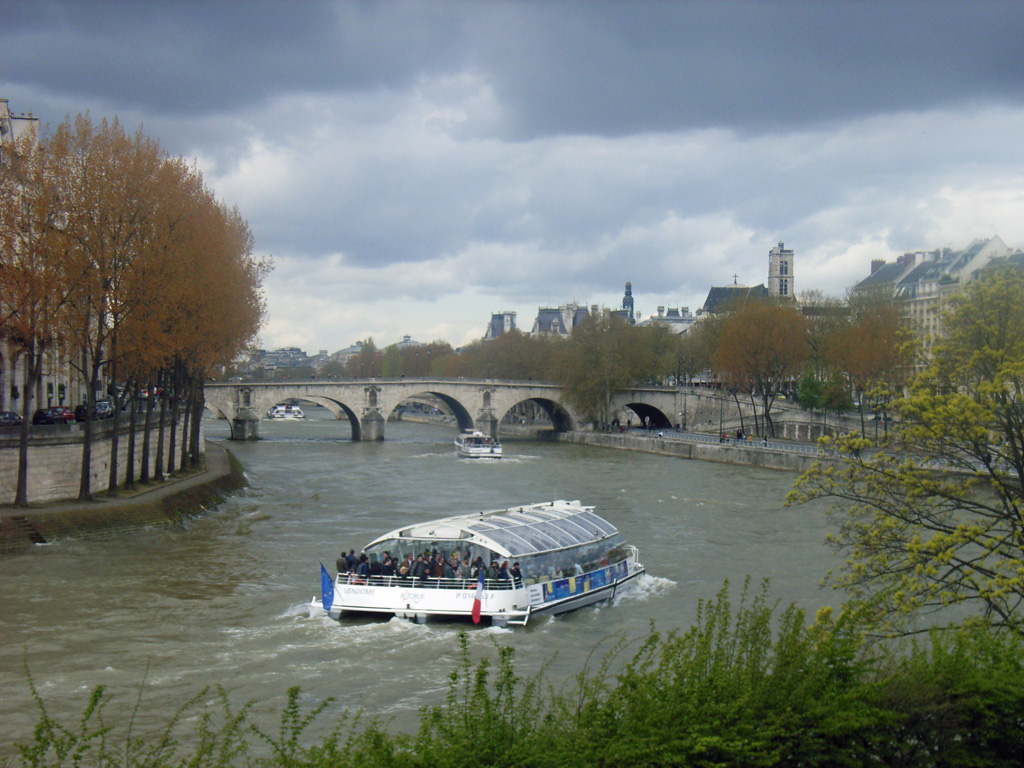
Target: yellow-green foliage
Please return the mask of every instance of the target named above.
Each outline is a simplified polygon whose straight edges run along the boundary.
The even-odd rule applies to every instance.
[[[818,463],[799,479],[789,497],[790,504],[824,497],[832,500],[830,513],[838,524],[831,541],[848,556],[846,568],[830,582],[847,590],[852,599],[870,604],[882,631],[906,631],[908,617],[957,604],[961,616],[1024,632],[1024,520],[1022,516],[1024,466],[1024,272],[1002,266],[980,276],[953,303],[945,322],[949,337],[935,348],[934,361],[896,405],[900,420],[892,439],[877,452],[856,435],[838,439],[833,446],[846,457],[840,467]]]

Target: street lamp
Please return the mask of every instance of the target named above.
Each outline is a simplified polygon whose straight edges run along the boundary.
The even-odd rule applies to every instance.
[[[724,396],[721,389],[719,393],[720,408],[720,412],[719,435],[720,442],[724,442],[723,418],[724,410]]]

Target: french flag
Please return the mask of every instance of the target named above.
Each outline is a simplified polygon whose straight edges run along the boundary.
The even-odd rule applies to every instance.
[[[482,601],[484,590],[484,579],[485,573],[481,567],[476,588],[472,610],[472,619],[475,624],[479,624],[481,617]]]

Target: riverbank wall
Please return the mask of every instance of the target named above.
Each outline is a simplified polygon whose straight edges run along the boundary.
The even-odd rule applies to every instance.
[[[84,434],[82,424],[31,426],[28,448],[28,500],[31,505],[76,498],[79,492]],[[12,504],[16,498],[19,442],[19,427],[0,428],[0,504]],[[108,488],[114,421],[102,420],[93,423],[90,487],[96,491]],[[164,456],[168,455],[173,441],[176,451],[180,453],[184,431],[184,419],[180,419],[172,435],[170,416],[165,419],[164,440]],[[122,421],[118,431],[118,452],[119,482],[123,481],[127,460],[130,426]],[[134,460],[136,478],[140,472],[145,431],[141,424],[137,427]],[[151,461],[156,458],[160,436],[159,425],[154,424],[150,431],[149,446]],[[200,445],[205,445],[201,425]]]
[[[682,459],[707,461],[757,467],[796,473],[802,473],[818,460],[828,460],[814,453],[801,453],[763,447],[757,442],[736,444],[732,442],[720,443],[689,442],[683,439],[665,438],[627,433],[573,432],[560,433],[552,430],[540,430],[531,435],[541,440],[572,443],[672,456]]]
[[[153,481],[131,492],[122,491],[118,497],[112,498],[99,493],[93,502],[68,501],[54,502],[39,507],[19,508],[8,506],[0,507],[0,555],[23,553],[36,546],[67,538],[86,539],[109,539],[145,527],[179,524],[183,520],[202,513],[221,502],[228,494],[247,485],[241,463],[221,444],[207,443],[205,453],[205,466],[199,471],[169,477],[161,482]]]

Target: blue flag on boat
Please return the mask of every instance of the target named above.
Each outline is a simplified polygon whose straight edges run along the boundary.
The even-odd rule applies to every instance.
[[[321,562],[321,580],[322,602],[324,611],[329,611],[333,605],[334,593],[334,584],[332,579],[328,572]]]

